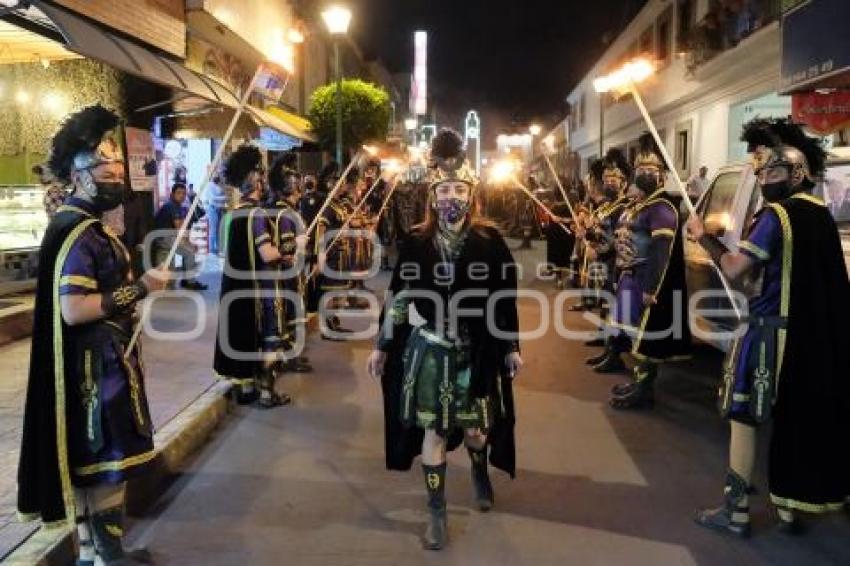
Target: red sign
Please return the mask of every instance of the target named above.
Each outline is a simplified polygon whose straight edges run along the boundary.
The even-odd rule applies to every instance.
[[[792,107],[793,117],[796,122],[804,124],[814,132],[820,135],[829,135],[850,125],[850,91],[844,90],[837,90],[828,94],[823,94],[816,92],[795,93],[792,97]]]

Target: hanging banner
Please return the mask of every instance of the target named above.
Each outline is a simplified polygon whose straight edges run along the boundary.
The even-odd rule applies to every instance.
[[[131,188],[135,191],[153,191],[157,184],[157,161],[151,132],[143,129],[128,127],[125,130],[128,154],[127,159]]]
[[[850,125],[850,91],[843,90],[824,94],[816,92],[795,93],[792,97],[792,110],[794,121],[804,124],[811,130],[821,136],[829,135]]]

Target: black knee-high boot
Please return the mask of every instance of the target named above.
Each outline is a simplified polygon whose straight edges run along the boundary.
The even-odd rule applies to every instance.
[[[486,444],[480,450],[476,450],[470,447],[467,448],[472,464],[471,476],[476,496],[476,500],[480,511],[485,512],[492,510],[494,502],[494,493],[488,472],[488,448]]]
[[[424,548],[430,550],[440,550],[446,545],[448,536],[445,490],[446,462],[437,466],[422,465],[428,497],[429,520],[423,539]]]
[[[123,506],[115,507],[95,512],[91,516],[91,529],[97,555],[101,558],[104,564],[112,566],[139,564],[149,564],[153,562],[151,554],[144,549],[125,550],[122,543],[124,532],[124,515]]]

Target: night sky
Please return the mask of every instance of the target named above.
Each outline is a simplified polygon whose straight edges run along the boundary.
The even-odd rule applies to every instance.
[[[412,32],[419,28],[429,33],[429,103],[436,102],[438,123],[459,128],[467,110],[474,108],[482,114],[485,140],[491,143],[497,130],[513,126],[524,130],[533,120],[550,127],[564,115],[564,98],[605,50],[604,38],[613,39],[645,2],[641,0],[359,0],[349,3],[354,13],[351,32],[367,56],[380,58],[392,72],[411,71],[413,64]]]

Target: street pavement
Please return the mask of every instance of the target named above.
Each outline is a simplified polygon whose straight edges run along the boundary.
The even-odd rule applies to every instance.
[[[216,381],[211,365],[217,318],[220,261],[211,259],[204,264],[205,271],[200,278],[211,286],[209,290],[195,296],[201,298],[208,315],[203,321],[203,330],[198,340],[181,342],[163,341],[144,338],[142,343],[146,373],[146,387],[150,404],[152,422],[159,430],[212,386]],[[3,366],[0,382],[0,560],[27,538],[38,527],[33,523],[20,523],[16,518],[17,469],[31,342],[29,338],[0,346],[0,356]],[[187,292],[184,296],[172,296],[157,300],[152,307],[152,322],[154,329],[164,332],[188,331],[195,325],[197,308]]]
[[[317,370],[312,375],[284,377],[278,388],[293,395],[294,405],[269,411],[238,407],[183,475],[130,529],[129,538],[154,550],[159,564],[300,564],[367,565],[451,563],[467,565],[578,564],[850,564],[850,521],[841,514],[809,520],[810,532],[803,538],[789,538],[773,530],[762,466],[757,483],[761,494],[753,498],[754,539],[745,542],[705,531],[691,523],[695,507],[720,503],[726,463],[727,426],[717,418],[714,401],[721,356],[710,348],[698,347],[692,361],[664,367],[659,380],[656,407],[652,412],[620,413],[607,407],[608,390],[620,378],[593,374],[582,361],[596,350],[559,338],[551,331],[540,339],[523,342],[524,369],[516,381],[517,410],[518,474],[514,481],[493,470],[497,507],[486,515],[474,510],[467,455],[459,451],[449,456],[448,485],[450,546],[440,554],[422,551],[419,539],[425,520],[422,472],[396,473],[384,469],[382,401],[379,386],[365,374],[365,364],[372,342],[335,343],[310,338],[308,354]],[[516,253],[527,269],[523,287],[555,294],[552,283],[533,280],[533,262],[542,258],[544,243],[534,242],[535,250]],[[532,299],[520,302],[522,329],[535,328],[541,312]],[[180,355],[179,364],[210,363],[208,343],[200,360]],[[565,321],[580,326],[580,314],[566,313]],[[377,289],[386,278],[369,284]]]

